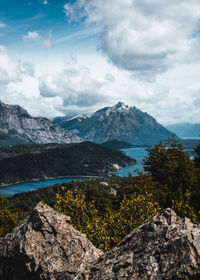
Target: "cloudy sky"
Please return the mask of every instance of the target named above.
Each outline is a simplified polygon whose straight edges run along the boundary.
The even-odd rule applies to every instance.
[[[119,101],[123,101],[149,113],[163,124],[167,124],[183,122],[200,122],[200,0],[194,0],[70,0],[9,0],[0,2],[0,100],[5,103],[12,104],[19,104],[25,108],[34,116],[42,116],[51,117],[68,114],[90,113],[104,106],[113,105]]]

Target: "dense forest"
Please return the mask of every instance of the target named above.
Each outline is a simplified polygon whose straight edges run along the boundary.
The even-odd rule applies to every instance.
[[[139,173],[138,176],[119,177],[112,176],[81,181],[70,182],[56,185],[28,193],[21,193],[5,199],[1,198],[3,202],[1,209],[0,220],[1,236],[9,231],[17,224],[17,220],[19,220],[30,213],[35,205],[41,200],[52,206],[59,212],[71,216],[71,224],[80,231],[85,233],[90,240],[98,247],[106,251],[111,248],[133,229],[150,219],[162,209],[169,207],[173,208],[179,216],[189,218],[196,223],[200,223],[200,144],[194,150],[195,156],[194,160],[190,159],[189,155],[185,153],[182,146],[179,142],[172,138],[165,142],[157,144],[152,148],[148,150],[148,154],[144,161],[144,169],[147,173]]]
[[[122,167],[131,164],[136,164],[135,160],[127,156],[122,151],[115,151],[91,142],[81,142],[83,143],[71,144],[44,144],[20,145],[7,148],[0,148],[0,185],[2,186],[19,182],[26,182],[38,179],[43,179],[55,177],[89,175],[93,176],[100,175],[104,175],[118,170],[115,167],[116,164]]]

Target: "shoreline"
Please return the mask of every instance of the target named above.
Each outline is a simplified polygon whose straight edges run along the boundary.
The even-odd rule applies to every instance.
[[[40,178],[38,179],[34,178],[30,180],[26,181],[20,181],[13,183],[0,185],[0,189],[6,187],[8,187],[14,185],[32,182],[42,181],[54,179],[69,178],[75,178],[79,177],[84,178],[96,178],[101,177],[103,176],[95,175],[68,175],[64,176],[60,176],[50,177]],[[119,170],[125,168],[123,167],[122,167],[117,164],[113,164],[113,166],[118,170],[109,172],[108,173],[107,175],[109,176],[119,171]],[[136,161],[132,164],[127,164],[126,167],[130,165],[135,165],[137,161],[134,159],[132,160]]]
[[[8,187],[14,185],[22,184],[24,183],[28,183],[40,181],[51,180],[55,179],[74,178],[80,177],[83,178],[95,178],[99,177],[98,175],[94,176],[96,175],[71,175],[73,176],[68,175],[66,176],[62,176],[50,177],[42,178],[38,179],[34,178],[32,180],[26,181],[19,181],[14,183],[1,185],[0,188]]]

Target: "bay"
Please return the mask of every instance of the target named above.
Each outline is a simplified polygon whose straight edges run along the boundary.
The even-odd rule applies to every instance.
[[[136,159],[137,163],[135,165],[131,165],[121,169],[117,172],[113,174],[123,177],[129,176],[128,175],[128,173],[132,173],[132,175],[137,175],[137,171],[135,170],[142,171],[143,171],[143,160],[146,155],[147,155],[147,151],[146,148],[131,148],[127,149],[122,149],[122,150],[126,155],[131,157],[132,158]]]

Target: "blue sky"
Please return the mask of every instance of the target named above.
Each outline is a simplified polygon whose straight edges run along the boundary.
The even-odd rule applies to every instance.
[[[122,0],[76,0],[72,1],[62,0],[22,0],[18,1],[8,0],[0,2],[0,101],[10,104],[18,104],[24,107],[34,116],[41,116],[52,117],[60,115],[82,113],[90,113],[104,106],[112,105],[120,100],[125,102],[151,114],[159,121],[164,124],[176,123],[185,121],[192,122],[199,122],[200,118],[200,34],[199,30],[200,22],[200,0],[172,0]]]

